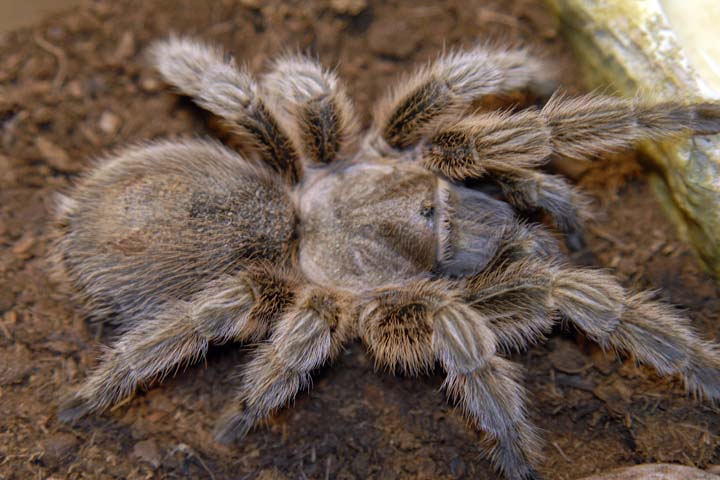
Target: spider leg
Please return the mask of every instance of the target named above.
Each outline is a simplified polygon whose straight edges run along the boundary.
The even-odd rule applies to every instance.
[[[630,99],[599,95],[593,93],[575,97],[566,97],[562,95],[555,95],[544,107],[540,113],[547,123],[552,134],[550,140],[555,154],[577,159],[587,159],[604,153],[618,151],[629,148],[638,140],[661,140],[688,134],[703,135],[720,133],[720,102],[708,102],[686,105],[673,101],[654,102],[640,98]]]
[[[490,456],[496,468],[511,480],[540,478],[532,466],[539,460],[539,445],[533,427],[528,419],[524,403],[525,394],[520,382],[520,373],[517,366],[496,354],[496,338],[483,316],[455,297],[451,285],[434,282],[419,282],[413,285],[377,291],[360,315],[359,332],[378,364],[393,369],[397,367],[412,374],[427,369],[438,359],[447,373],[444,388],[449,396],[460,404],[464,413],[476,427],[486,432],[494,441],[490,449]]]
[[[224,412],[214,432],[217,439],[226,443],[245,436],[252,427],[264,419],[273,411],[281,407],[294,398],[298,391],[309,384],[311,371],[337,356],[353,331],[345,298],[338,294],[317,288],[311,288],[301,293],[294,304],[280,319],[268,341],[257,348],[253,358],[244,368],[242,373],[243,385],[232,406]]]
[[[552,154],[585,160],[597,155],[629,148],[636,141],[643,139],[658,140],[685,134],[710,134],[720,132],[720,103],[712,102],[685,105],[675,102],[652,103],[639,98],[629,99],[592,94],[568,98],[561,95],[554,95],[542,110],[529,109],[515,113],[503,112],[480,113],[446,122],[436,122],[428,129],[422,162],[428,167],[458,181],[481,177],[488,173],[503,173],[505,169],[537,167],[546,163]]]
[[[520,211],[531,211],[539,209],[547,213],[559,230],[571,236],[581,238],[582,225],[589,216],[588,207],[590,200],[575,187],[566,181],[563,177],[529,169],[519,168],[496,170],[495,180],[499,183],[505,198],[508,202]]]
[[[688,133],[705,134],[720,132],[720,103],[703,103],[686,106],[675,102],[650,103],[639,99],[632,100],[592,94],[568,99],[555,95],[541,111],[528,109],[517,113],[501,112],[478,114],[445,122],[435,122],[427,132],[427,140],[422,146],[421,162],[427,167],[457,181],[488,176],[500,182],[509,202],[521,209],[543,209],[552,216],[559,228],[565,231],[575,231],[583,216],[584,198],[561,178],[531,170],[535,167],[545,164],[553,154],[583,159],[629,147],[637,140],[646,139],[656,140]]]
[[[481,273],[467,278],[464,285],[465,292],[464,299],[485,317],[498,339],[498,346],[505,352],[511,352],[541,341],[546,333],[550,331],[557,317],[547,301],[548,282],[542,272],[543,267],[561,256],[557,239],[542,225],[517,221],[508,228],[494,257]]]
[[[552,326],[555,315],[560,314],[602,346],[630,353],[641,362],[650,365],[663,375],[680,374],[689,390],[713,401],[720,399],[720,351],[716,345],[701,339],[692,329],[687,319],[679,315],[669,306],[653,300],[648,292],[629,293],[611,275],[595,270],[574,268],[551,262],[527,258],[497,270],[475,276],[467,280],[465,300],[490,321],[493,330],[506,348],[519,348],[535,340]]]
[[[557,258],[561,255],[557,239],[543,225],[516,220],[505,229],[502,241],[491,262],[486,266],[485,271],[501,268],[503,263],[515,261],[530,257],[546,260]]]
[[[582,220],[587,217],[586,206],[589,202],[580,192],[561,177],[532,169],[546,162],[553,150],[549,140],[551,132],[541,116],[536,111],[526,110],[516,114],[496,112],[471,116],[445,124],[430,135],[428,141],[424,146],[421,161],[427,167],[457,181],[487,176],[498,182],[508,203],[521,211],[544,210],[561,231],[572,234],[580,231]]]
[[[161,312],[143,322],[139,322],[122,334],[116,342],[104,352],[99,365],[81,387],[61,406],[59,416],[64,422],[76,419],[92,411],[102,411],[133,393],[137,387],[159,379],[184,365],[193,363],[204,356],[210,344],[220,344],[229,341],[256,341],[265,337],[276,318],[293,299],[293,281],[280,273],[257,267],[235,275],[222,277],[208,284],[206,289],[189,300],[169,302]]]
[[[538,60],[532,57],[531,52],[525,49],[486,45],[467,51],[445,55],[433,63],[419,70],[410,77],[396,86],[377,106],[374,116],[374,125],[371,135],[395,149],[405,149],[419,141],[426,126],[441,117],[453,113],[457,114],[467,109],[472,102],[484,96],[501,94],[528,87],[543,95],[549,96],[556,84],[549,74],[551,69]]]
[[[701,339],[693,330],[687,318],[680,315],[669,306],[653,300],[650,292],[627,292],[620,286],[615,278],[603,272],[565,267],[557,271],[553,285],[553,299],[561,313],[602,346],[630,353],[641,362],[652,366],[663,375],[680,374],[688,390],[713,402],[720,400],[720,351],[718,345]]]
[[[231,130],[255,148],[266,163],[293,183],[299,180],[302,172],[297,152],[289,135],[279,121],[275,105],[264,96],[256,82],[246,70],[238,68],[233,60],[228,58],[218,49],[187,38],[172,37],[156,43],[150,49],[151,60],[164,79],[182,93],[191,97],[198,105],[219,116]]]
[[[275,62],[271,71],[262,78],[262,87],[285,111],[295,129],[294,136],[303,153],[303,159],[309,162],[309,166],[322,166],[330,163],[340,157],[347,156],[356,143],[359,127],[353,105],[342,83],[334,73],[326,70],[314,60],[300,55],[284,57]]]

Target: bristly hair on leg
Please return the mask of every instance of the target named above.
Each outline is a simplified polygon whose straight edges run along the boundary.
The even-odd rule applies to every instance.
[[[93,411],[101,411],[117,403],[134,392],[138,387],[162,380],[167,375],[204,357],[210,344],[221,344],[231,341],[258,341],[267,335],[276,319],[293,299],[293,280],[267,269],[253,268],[232,276],[226,275],[211,282],[198,294],[189,300],[170,302],[154,317],[135,323],[110,347],[105,350],[99,365],[77,392],[67,399],[61,409],[60,418],[68,422]]]
[[[334,72],[326,70],[316,61],[306,56],[288,54],[275,61],[270,71],[262,77],[262,88],[286,114],[289,118],[288,125],[294,126],[291,130],[303,152],[303,157],[308,163],[307,167],[317,167],[326,165],[340,158],[347,157],[357,147],[359,124],[351,101],[342,83]]]
[[[266,100],[257,83],[246,69],[238,67],[232,58],[227,57],[221,50],[189,38],[171,37],[166,40],[155,43],[149,50],[151,60],[165,80],[202,107],[219,116],[228,129],[257,150],[265,161],[292,184],[301,178],[301,166],[296,149],[284,126],[273,102]]]
[[[520,89],[529,88],[544,96],[549,96],[558,84],[551,74],[554,70],[549,68],[526,48],[515,48],[489,43],[467,51],[458,51],[446,54],[396,84],[386,97],[378,103],[373,116],[374,124],[371,131],[393,149],[404,149],[419,141],[426,126],[439,118],[453,117],[464,111],[474,102],[484,96],[507,93]]]
[[[649,292],[630,293],[625,291],[615,278],[603,272],[593,270],[564,267],[556,270],[552,296],[557,307],[565,317],[602,346],[631,354],[640,362],[653,367],[662,375],[679,374],[691,392],[712,402],[720,401],[720,351],[717,345],[700,339],[691,328],[688,321],[667,305],[653,300]]]
[[[448,374],[443,386],[449,396],[460,404],[466,416],[480,429],[490,435],[492,442],[489,453],[494,466],[509,480],[526,480],[539,478],[534,468],[541,458],[538,437],[532,424],[528,419],[525,404],[526,393],[519,382],[519,367],[496,355],[496,338],[486,320],[474,309],[461,303],[447,305],[435,313],[433,325],[433,350]]]
[[[310,286],[299,294],[294,305],[278,321],[268,341],[259,345],[251,361],[243,368],[241,390],[236,396],[231,406],[226,409],[216,427],[215,436],[220,442],[227,443],[243,437],[254,426],[274,411],[293,399],[298,392],[309,385],[311,371],[334,359],[354,333],[353,324],[348,314],[350,310],[347,297],[340,293]]]

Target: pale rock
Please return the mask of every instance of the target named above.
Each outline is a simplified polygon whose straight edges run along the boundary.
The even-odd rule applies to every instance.
[[[114,112],[106,111],[101,114],[99,121],[99,126],[100,130],[107,134],[111,136],[116,134],[119,129],[120,125],[120,119]]]
[[[687,480],[691,479],[696,480],[720,480],[720,477],[711,473],[691,467],[669,464],[647,464],[617,469],[611,471],[582,478],[581,480]]]
[[[336,12],[340,14],[344,14],[354,16],[359,14],[367,8],[367,0],[330,0],[330,5],[332,9]]]
[[[681,99],[689,102],[720,98],[720,92],[714,90],[694,70],[658,0],[607,0],[596,2],[581,0],[547,0],[559,15],[565,37],[569,40],[575,52],[584,79],[590,88],[609,88],[629,98],[640,92],[646,92],[658,99]],[[713,135],[659,143],[645,142],[640,147],[656,163],[661,176],[654,176],[651,181],[665,209],[678,226],[681,234],[693,247],[709,271],[720,277],[720,135]]]

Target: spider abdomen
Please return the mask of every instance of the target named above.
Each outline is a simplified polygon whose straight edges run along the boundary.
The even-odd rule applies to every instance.
[[[208,281],[247,266],[249,261],[281,262],[291,254],[296,222],[292,201],[280,179],[249,164],[234,153],[214,143],[196,141],[177,144],[158,144],[139,150],[129,150],[109,160],[83,181],[68,199],[59,222],[63,234],[59,242],[60,263],[94,313],[113,314],[122,322],[150,313],[169,300],[183,300],[203,289]]]

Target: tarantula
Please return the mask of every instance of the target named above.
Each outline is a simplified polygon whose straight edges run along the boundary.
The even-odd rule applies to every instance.
[[[283,56],[258,82],[219,50],[185,38],[172,38],[153,45],[150,57],[165,80],[221,119],[229,130],[243,139],[243,155],[211,140],[160,141],[119,151],[91,171],[60,204],[55,249],[58,265],[92,317],[116,322],[121,336],[104,353],[97,368],[60,411],[65,421],[114,405],[141,387],[205,355],[209,345],[233,341],[258,344],[251,360],[241,371],[242,383],[214,432],[224,442],[241,436],[308,384],[311,371],[337,356],[347,342],[359,337],[380,366],[414,375],[439,363],[447,374],[444,387],[477,428],[485,432],[493,465],[509,479],[538,478],[539,443],[527,415],[519,368],[500,354],[539,341],[559,319],[567,320],[602,347],[623,350],[666,375],[680,374],[689,390],[712,400],[720,400],[720,352],[717,346],[696,337],[686,319],[645,292],[629,292],[604,271],[569,266],[549,229],[518,216],[531,211],[545,212],[562,232],[577,232],[584,216],[584,198],[561,177],[537,170],[555,155],[584,159],[631,146],[637,139],[660,139],[689,133],[708,134],[720,131],[720,103],[649,102],[592,94],[572,98],[551,93],[554,85],[548,69],[525,49],[484,46],[443,56],[397,85],[376,108],[371,128],[362,136],[348,95],[336,76],[305,56]],[[503,94],[525,88],[550,99],[543,107],[512,111],[468,111],[482,96]],[[496,192],[471,187],[478,178],[495,182]]]

